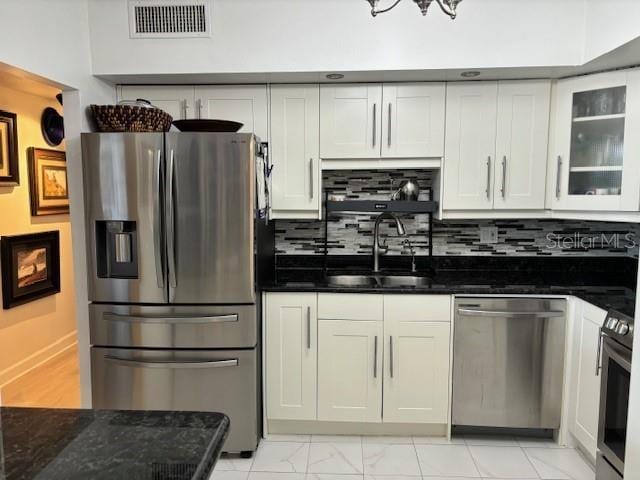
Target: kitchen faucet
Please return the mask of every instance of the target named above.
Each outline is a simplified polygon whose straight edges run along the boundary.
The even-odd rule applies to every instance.
[[[381,246],[379,237],[380,223],[385,219],[391,219],[395,221],[397,232],[399,236],[405,236],[406,232],[404,226],[400,220],[395,214],[388,212],[384,212],[376,218],[374,229],[374,241],[373,248],[374,266],[373,270],[375,274],[380,271],[379,266],[379,259],[380,253],[386,253],[389,247],[385,244]]]

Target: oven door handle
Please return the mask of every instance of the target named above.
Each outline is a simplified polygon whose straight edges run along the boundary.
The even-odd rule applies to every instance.
[[[603,348],[606,355],[611,359],[615,361],[623,367],[627,372],[631,372],[631,364],[632,356],[630,352],[625,349],[614,344],[605,337]]]

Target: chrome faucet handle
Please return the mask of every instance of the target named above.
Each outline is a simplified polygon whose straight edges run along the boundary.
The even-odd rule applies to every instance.
[[[415,250],[411,242],[406,234],[405,234],[403,242],[404,249],[408,249],[411,256],[411,272],[414,273],[416,272],[415,251]]]

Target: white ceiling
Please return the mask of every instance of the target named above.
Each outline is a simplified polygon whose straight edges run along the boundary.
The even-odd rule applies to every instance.
[[[374,19],[369,14],[365,0],[212,0],[212,38],[164,39],[133,39],[129,37],[127,0],[89,0],[89,25],[93,74],[114,83],[242,83],[313,82],[326,81],[325,73],[342,72],[347,82],[370,81],[410,81],[459,80],[462,70],[481,70],[479,79],[554,78],[640,64],[640,21],[640,0],[465,0],[459,7],[459,17],[453,22],[434,7],[425,18],[421,16],[412,1],[404,0],[395,10]]]

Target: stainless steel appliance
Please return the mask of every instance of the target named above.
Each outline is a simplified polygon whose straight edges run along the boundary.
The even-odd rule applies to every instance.
[[[251,134],[185,133],[94,133],[82,135],[88,252],[88,273],[93,404],[94,408],[221,411],[231,417],[231,430],[224,450],[250,453],[257,447],[261,422],[259,303],[255,303],[259,259],[273,251],[273,233],[263,220],[256,221],[256,164],[261,162],[262,150],[258,140]]]
[[[597,370],[601,375],[600,409],[598,435],[598,449],[596,462],[597,480],[619,480],[624,478],[624,466],[625,458],[627,421],[629,406],[629,394],[634,324],[633,318],[611,309],[601,330]]]
[[[470,297],[455,299],[453,389],[452,423],[457,426],[545,429],[557,429],[560,425],[564,360],[566,308],[565,300],[525,298],[491,298]]]

